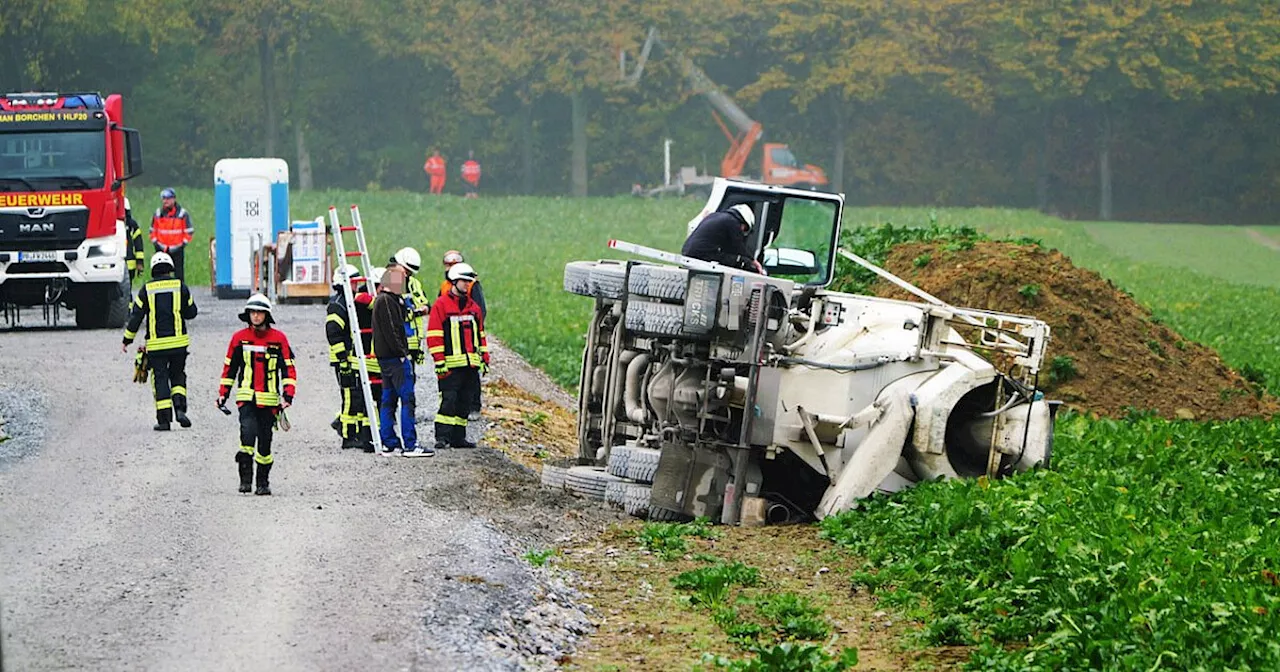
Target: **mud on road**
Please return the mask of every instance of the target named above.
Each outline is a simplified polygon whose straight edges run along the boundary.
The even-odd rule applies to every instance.
[[[444,452],[431,459],[384,458],[341,449],[329,425],[339,399],[326,359],[322,306],[279,306],[275,316],[297,353],[299,387],[290,432],[276,434],[272,498],[236,493],[237,423],[214,410],[214,399],[227,339],[238,326],[239,301],[215,301],[205,289],[195,289],[201,315],[193,322],[188,374],[193,429],[156,433],[149,387],[131,383],[132,357],[120,354],[118,331],[0,331],[0,411],[15,439],[0,444],[0,595],[5,669],[351,670],[535,669],[553,666],[589,626],[579,595],[520,556],[578,533],[600,531],[613,516],[600,507],[538,490],[536,474],[488,448]],[[538,386],[538,376],[512,354],[495,347],[495,374]],[[433,378],[418,382],[420,440],[429,442],[436,398]],[[485,429],[473,422],[473,440]]]

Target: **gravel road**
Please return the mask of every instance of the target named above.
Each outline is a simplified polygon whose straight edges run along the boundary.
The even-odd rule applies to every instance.
[[[14,438],[0,444],[0,610],[5,670],[497,670],[549,668],[587,630],[586,607],[574,590],[521,558],[522,553],[604,525],[600,507],[537,490],[535,476],[487,448],[445,452],[432,459],[404,460],[341,450],[329,423],[337,407],[337,391],[326,361],[322,306],[279,306],[275,316],[297,351],[299,391],[290,415],[293,431],[277,434],[271,498],[236,493],[237,422],[213,408],[221,362],[242,302],[213,300],[207,289],[195,289],[201,314],[193,323],[188,375],[193,429],[156,433],[149,387],[131,383],[132,357],[119,353],[119,331],[21,330],[0,331],[0,409]],[[433,378],[418,384],[422,441],[429,441],[436,398]],[[532,375],[509,353],[500,353],[494,374]]]

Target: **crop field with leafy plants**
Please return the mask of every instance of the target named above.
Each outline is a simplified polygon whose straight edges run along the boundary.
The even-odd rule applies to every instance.
[[[918,647],[967,646],[973,669],[1280,669],[1280,496],[1280,425],[1266,418],[1210,423],[1160,420],[1138,414],[1122,421],[1069,416],[1059,420],[1054,468],[992,483],[984,480],[926,484],[890,498],[880,498],[822,525],[821,534],[858,561],[850,583],[922,627],[908,638]],[[329,205],[360,204],[377,261],[404,244],[422,251],[428,278],[440,272],[435,262],[446,249],[461,249],[480,272],[491,310],[490,330],[566,387],[576,384],[582,337],[590,311],[588,300],[561,291],[564,262],[613,256],[605,246],[611,237],[678,251],[688,220],[702,205],[690,200],[512,198],[469,200],[400,193],[307,193],[293,195],[293,219],[322,216]],[[1274,393],[1280,385],[1280,253],[1261,241],[1280,239],[1275,228],[1068,222],[1031,212],[991,209],[856,208],[845,211],[845,229],[891,222],[898,226],[970,226],[995,237],[1030,237],[1061,250],[1080,266],[1097,271],[1153,310],[1154,316],[1184,336],[1219,350],[1226,362]],[[181,190],[180,197],[195,216],[199,239],[212,231],[212,198],[209,190]],[[193,283],[207,279],[207,259],[192,253],[187,263]]]

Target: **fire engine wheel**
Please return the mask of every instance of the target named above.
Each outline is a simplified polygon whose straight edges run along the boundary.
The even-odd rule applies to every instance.
[[[648,516],[650,508],[651,487],[647,485],[642,485],[632,484],[627,487],[623,504],[624,510],[630,515],[643,518]]]
[[[117,329],[125,326],[130,310],[133,296],[132,291],[132,285],[130,280],[126,275],[109,294],[111,298],[107,311],[105,322],[107,328]]]
[[[591,270],[591,286],[595,297],[602,298],[619,298],[624,294],[626,271],[625,266],[617,262],[599,262]]]
[[[606,486],[605,497],[606,503],[617,508],[623,508],[625,503],[628,489],[632,484],[626,481],[618,481],[609,482]]]
[[[648,274],[644,295],[668,300],[683,301],[685,297],[686,288],[688,281],[688,273],[686,269],[680,268],[651,267]]]
[[[627,464],[627,478],[646,483],[651,483],[656,473],[661,452],[659,449],[654,449],[633,447],[630,451]]]
[[[582,296],[593,296],[591,281],[591,272],[595,266],[595,262],[577,261],[566,264],[564,271],[564,290]]]
[[[679,335],[683,332],[684,314],[683,305],[675,304],[666,304],[653,301],[631,301],[627,307],[625,326],[630,330],[662,335]]]
[[[610,451],[606,469],[607,473],[619,477],[626,477],[627,473],[627,465],[629,458],[631,447],[625,446],[613,446]]]
[[[543,465],[542,469],[541,480],[542,486],[557,490],[564,489],[567,470],[563,467],[559,467],[548,465]]]
[[[588,499],[603,501],[608,483],[620,479],[606,473],[602,467],[582,466],[568,468],[565,479],[565,487],[568,491]]]

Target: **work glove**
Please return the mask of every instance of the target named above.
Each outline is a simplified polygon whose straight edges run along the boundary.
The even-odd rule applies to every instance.
[[[353,388],[357,386],[358,380],[355,370],[349,363],[338,368],[340,386],[346,388]]]
[[[444,367],[440,366],[435,368],[435,373],[438,380],[442,380],[447,377],[450,373],[450,371]]]
[[[410,356],[414,363],[418,365],[423,365],[425,362],[425,358],[423,350],[410,350]]]
[[[488,362],[483,362],[480,368],[480,372],[482,376],[489,374],[490,366]]]

